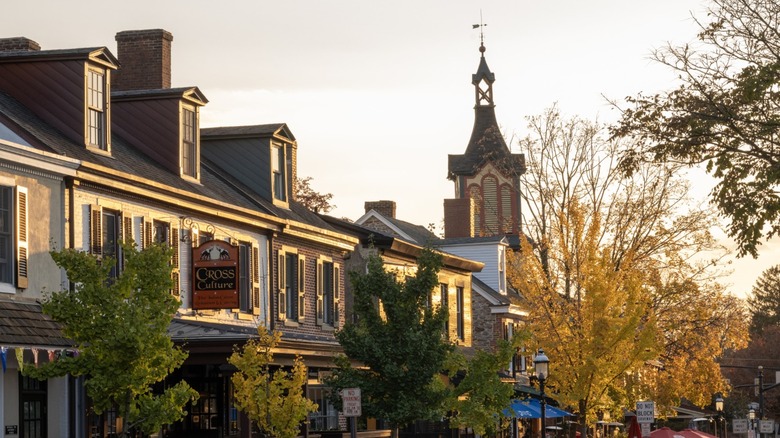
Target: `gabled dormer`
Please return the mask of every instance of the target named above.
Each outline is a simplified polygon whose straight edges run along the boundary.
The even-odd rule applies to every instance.
[[[201,130],[202,152],[204,157],[223,169],[229,169],[232,176],[240,181],[258,196],[282,208],[289,208],[289,202],[293,199],[294,185],[297,175],[297,144],[294,136],[285,123],[229,127],[205,128]]]
[[[43,120],[63,133],[66,137],[92,151],[103,154],[111,154],[111,107],[110,102],[111,72],[117,69],[118,61],[105,47],[58,50],[41,50],[38,44],[24,37],[0,39],[0,91],[9,94],[28,108]]]
[[[209,102],[197,87],[148,90],[115,91],[112,95],[114,118],[114,133],[176,175],[195,181],[200,181],[200,163],[199,108]]]
[[[179,177],[197,182],[200,181],[199,109],[209,101],[197,87],[171,88],[171,44],[173,36],[163,29],[120,31],[116,36],[118,54],[121,65],[116,74],[114,89],[112,95],[115,134]]]

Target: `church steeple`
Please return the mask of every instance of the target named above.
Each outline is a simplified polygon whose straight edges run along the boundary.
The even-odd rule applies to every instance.
[[[472,74],[472,83],[475,87],[475,95],[476,99],[475,106],[494,106],[492,85],[495,80],[495,76],[490,70],[485,59],[484,53],[486,50],[481,36],[481,42],[479,50],[481,53],[480,63],[476,74]]]
[[[480,33],[480,62],[476,73],[472,75],[472,83],[475,88],[475,117],[471,135],[465,152],[461,155],[448,155],[448,178],[455,182],[455,198],[445,200],[445,237],[453,237],[493,236],[520,233],[520,203],[519,178],[525,171],[525,163],[523,154],[513,154],[507,145],[497,123],[493,95],[494,73],[490,71],[485,58],[485,47],[482,33]],[[473,27],[483,27],[484,23]]]

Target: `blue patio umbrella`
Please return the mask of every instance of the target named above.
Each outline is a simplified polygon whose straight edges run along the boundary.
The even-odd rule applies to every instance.
[[[510,409],[505,410],[504,413],[507,416],[513,416],[512,410],[517,418],[541,418],[541,410],[540,401],[536,399],[519,400],[515,399],[510,405]],[[560,417],[573,416],[573,414],[553,406],[547,405],[545,407],[545,418],[556,418]]]

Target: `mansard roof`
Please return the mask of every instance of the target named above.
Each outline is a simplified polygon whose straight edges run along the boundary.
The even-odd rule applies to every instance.
[[[36,148],[45,150],[93,164],[93,168],[108,176],[118,177],[122,174],[135,176],[158,184],[150,189],[165,192],[167,187],[176,189],[212,199],[222,201],[248,209],[257,210],[255,203],[240,194],[221,178],[208,168],[201,170],[201,184],[184,179],[170,172],[117,136],[112,137],[112,156],[96,154],[69,139],[46,123],[8,94],[0,91],[0,117],[6,118],[12,124],[19,128],[21,135]]]

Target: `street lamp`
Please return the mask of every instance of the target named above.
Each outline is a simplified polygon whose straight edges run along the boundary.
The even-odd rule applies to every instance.
[[[751,430],[755,430],[754,424],[755,416],[755,411],[752,407],[749,409],[748,416],[750,427]]]
[[[726,434],[726,428],[724,423],[722,430],[724,435],[721,435],[719,423],[724,420],[723,414],[724,406],[724,400],[719,393],[715,400],[715,408],[718,414],[716,425],[716,431],[717,431],[716,435],[720,436],[721,438],[725,438]]]
[[[540,383],[540,387],[541,403],[540,401],[541,425],[542,437],[545,438],[545,417],[546,399],[544,391],[545,382],[549,374],[548,370],[549,358],[544,353],[542,348],[539,348],[537,354],[534,358],[534,364],[535,374]]]

